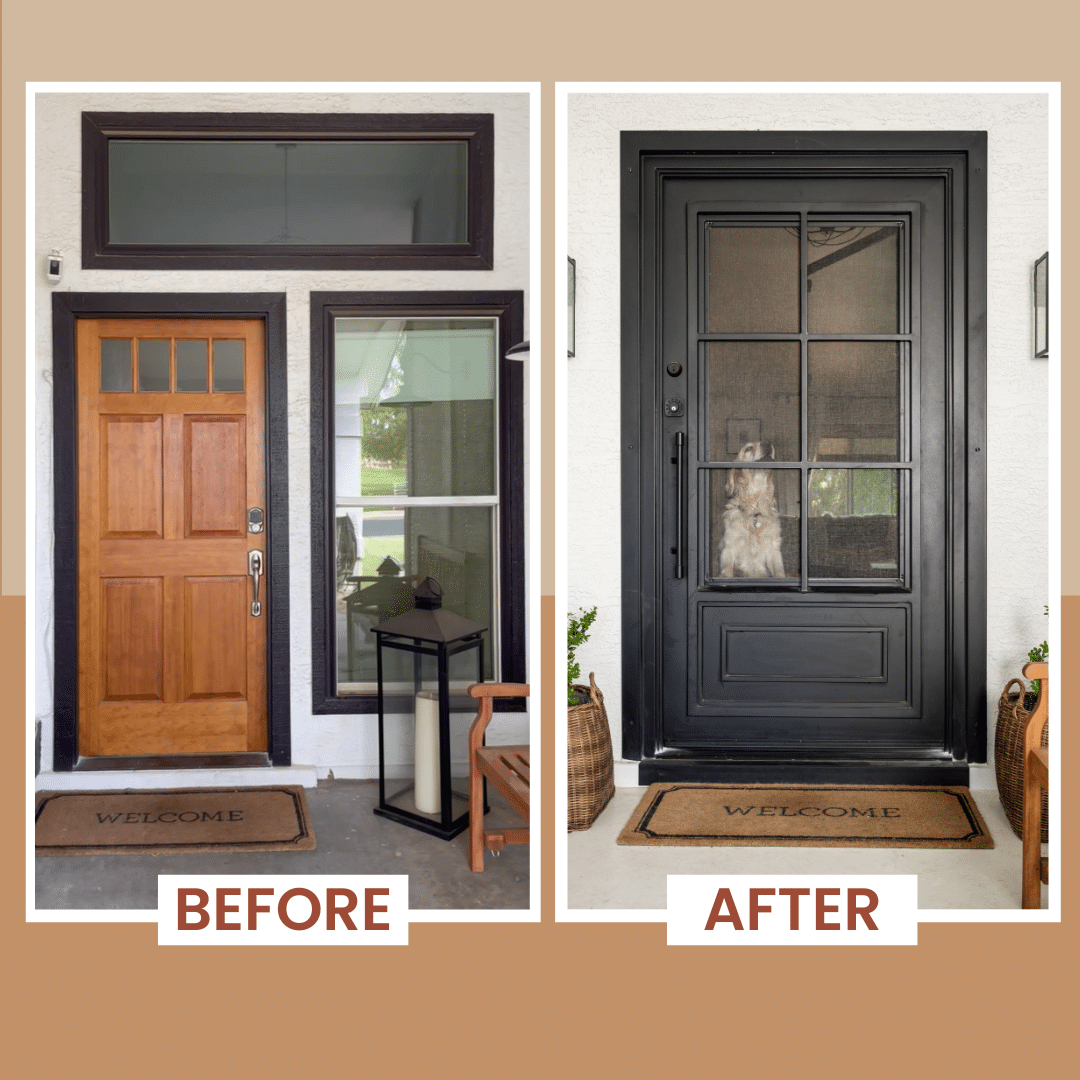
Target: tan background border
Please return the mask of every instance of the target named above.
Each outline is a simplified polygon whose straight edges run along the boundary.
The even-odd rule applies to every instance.
[[[663,925],[553,924],[552,769],[546,785],[543,925],[413,924],[409,949],[158,949],[154,925],[24,924],[22,833],[26,797],[20,741],[24,603],[18,595],[0,598],[0,654],[10,746],[2,764],[4,812],[11,823],[0,924],[8,979],[8,1057],[16,1059],[15,1075],[162,1076],[292,1075],[342,1065],[406,1076],[509,1071],[522,1058],[526,1076],[692,1074],[700,1068],[782,1076],[791,1062],[802,1076],[905,1076],[982,1071],[985,1076],[1023,1075],[1036,1060],[1051,1072],[1071,1030],[1076,906],[1066,872],[1063,925],[923,924],[918,948],[669,950]],[[1068,106],[1076,85],[1072,15],[1054,19],[1054,9],[956,5],[917,0],[901,7],[839,1],[824,9],[782,0],[767,6],[690,3],[656,8],[553,0],[536,7],[491,2],[364,5],[333,0],[314,6],[192,0],[178,7],[126,0],[18,2],[3,10],[3,517],[5,565],[21,577],[23,528],[24,83],[50,80],[543,80],[544,358],[545,459],[550,461],[554,341],[554,80],[1064,80],[1065,250],[1076,235],[1076,214],[1068,202],[1078,130]],[[542,577],[546,672],[554,671],[553,476],[547,468],[542,488],[547,520]],[[1080,634],[1080,598],[1065,604],[1063,652],[1072,654]],[[1037,1057],[1021,1040],[1024,1015],[1035,1019],[1045,1038]],[[1077,460],[1080,424],[1065,424],[1064,460]],[[544,760],[552,762],[554,712],[542,717]],[[663,1033],[641,1019],[648,1002],[651,1015],[678,1017]],[[1080,402],[1079,375],[1065,376],[1065,402]],[[1065,576],[1064,589],[1080,594],[1080,564]],[[1075,534],[1080,505],[1065,516],[1065,537]],[[1080,695],[1066,682],[1065,712]],[[1066,838],[1066,855],[1077,854],[1076,831]]]

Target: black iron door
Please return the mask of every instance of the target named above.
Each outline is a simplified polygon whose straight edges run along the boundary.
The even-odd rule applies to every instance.
[[[655,189],[655,352],[638,405],[651,415],[655,559],[645,558],[656,574],[656,714],[642,732],[643,756],[681,768],[643,770],[643,777],[856,779],[852,765],[913,763],[952,767],[958,756],[949,677],[955,504],[950,489],[949,239],[948,184],[943,176],[864,169],[801,171],[793,159],[788,170],[672,170]]]

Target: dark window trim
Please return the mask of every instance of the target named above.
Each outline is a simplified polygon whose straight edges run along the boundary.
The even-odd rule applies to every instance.
[[[493,268],[494,142],[494,114],[192,113],[82,113],[82,264],[84,268],[140,269],[194,269],[489,270]],[[383,139],[404,137],[417,139],[456,137],[468,140],[468,243],[457,245],[124,245],[108,243],[108,142],[111,137],[159,139],[225,139],[284,137],[310,140],[352,138]]]
[[[655,549],[655,494],[648,464],[655,458],[652,431],[643,423],[642,400],[648,384],[641,368],[642,358],[656,354],[660,335],[653,303],[657,285],[646,252],[655,242],[655,204],[667,176],[679,174],[770,175],[782,170],[825,169],[839,176],[880,174],[942,177],[946,185],[947,383],[947,480],[954,517],[946,537],[949,592],[946,637],[951,653],[947,684],[950,750],[956,762],[986,762],[987,718],[986,657],[986,292],[988,140],[986,131],[771,132],[622,131],[620,148],[622,405],[623,460],[621,482],[623,553],[623,757],[637,761],[657,751],[654,718],[659,715],[660,648],[653,617],[659,584],[650,552]],[[729,777],[718,767],[712,778],[721,783]]]
[[[78,624],[77,581],[78,564],[76,396],[75,360],[77,319],[86,318],[177,317],[264,318],[266,327],[266,390],[269,619],[268,630],[268,754],[224,755],[215,767],[228,767],[234,758],[248,764],[291,765],[289,601],[288,452],[286,357],[286,302],[284,294],[103,294],[54,292],[53,297],[54,614],[54,771],[93,767],[92,759],[79,759],[77,747]],[[146,767],[148,759],[156,767],[206,767],[207,755],[111,759],[111,763],[128,762],[128,768]]]
[[[472,317],[488,315],[499,319],[498,363],[500,484],[499,583],[502,682],[526,682],[525,636],[523,365],[505,357],[506,350],[524,338],[524,294],[520,291],[471,291],[467,292],[360,292],[311,294],[311,491],[312,569],[312,685],[314,714],[357,714],[378,712],[376,697],[336,696],[333,560],[328,557],[328,545],[334,534],[333,469],[333,320],[338,317],[462,315]],[[499,711],[525,711],[524,699],[505,699],[495,706]]]

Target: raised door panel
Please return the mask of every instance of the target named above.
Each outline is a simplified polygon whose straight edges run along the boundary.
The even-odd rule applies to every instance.
[[[764,604],[730,601],[703,604],[699,609],[700,690],[697,711],[714,717],[764,709],[774,716],[798,717],[823,712],[849,715],[862,709],[905,711],[911,707],[908,654],[910,641],[911,604],[902,600],[892,604],[821,603]]]
[[[105,415],[100,418],[100,506],[102,537],[159,538],[163,535],[163,476],[162,471],[163,425],[161,415]]]
[[[183,653],[185,660],[184,700],[242,699],[248,696],[246,623],[249,615],[251,585],[249,577],[189,577],[184,582],[184,628]]]
[[[162,577],[142,578],[104,578],[101,584],[102,649],[101,666],[104,676],[103,701],[164,700],[163,634],[164,612],[164,590]]]
[[[211,416],[188,416],[184,417],[186,535],[192,537],[214,537],[243,536],[246,532],[245,418],[241,416],[215,415]]]

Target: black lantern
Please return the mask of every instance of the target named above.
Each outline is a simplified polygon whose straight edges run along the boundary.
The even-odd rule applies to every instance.
[[[464,716],[460,731],[451,730],[451,681],[463,691],[470,683],[483,681],[483,627],[442,607],[442,589],[430,576],[414,592],[415,607],[373,628],[376,635],[379,727],[379,803],[375,813],[449,841],[468,827],[467,737],[472,715]],[[452,760],[458,760],[462,768],[461,791],[452,791]]]

